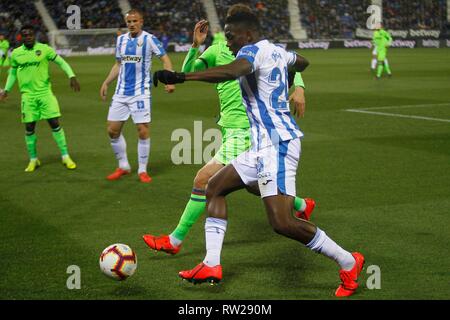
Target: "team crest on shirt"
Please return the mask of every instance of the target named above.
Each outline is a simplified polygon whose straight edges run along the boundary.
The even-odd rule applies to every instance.
[[[282,58],[280,53],[279,53],[275,51],[272,53],[272,59],[276,62],[277,60]]]
[[[40,50],[36,50],[35,53],[38,57],[39,56],[42,54],[42,51]]]

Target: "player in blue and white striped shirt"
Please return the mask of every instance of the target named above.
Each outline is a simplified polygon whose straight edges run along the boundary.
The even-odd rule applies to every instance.
[[[101,88],[100,94],[102,99],[106,100],[108,85],[118,77],[115,93],[108,112],[108,132],[113,150],[118,161],[118,168],[106,178],[110,180],[116,180],[129,173],[131,169],[127,156],[125,140],[121,132],[125,122],[131,116],[137,127],[139,137],[138,150],[139,167],[138,172],[140,181],[147,183],[151,182],[151,178],[147,172],[147,167],[150,150],[149,123],[151,122],[151,64],[153,56],[157,56],[162,62],[165,70],[172,70],[172,64],[161,43],[154,35],[142,30],[143,24],[143,14],[136,9],[132,9],[127,14],[125,18],[129,33],[118,36],[116,47],[116,61]],[[166,85],[166,92],[172,93],[176,87],[172,85]]]
[[[350,253],[342,248],[311,222],[294,218],[292,214],[295,191],[296,172],[300,156],[300,139],[303,135],[290,114],[288,99],[288,68],[301,72],[309,65],[306,59],[292,52],[288,52],[264,39],[260,35],[260,26],[256,15],[248,12],[240,12],[226,18],[225,32],[227,44],[236,56],[236,60],[230,64],[194,73],[180,73],[165,71],[157,71],[154,78],[164,83],[181,83],[188,80],[218,82],[239,78],[242,93],[252,131],[252,149],[243,153],[213,176],[209,181],[206,191],[208,214],[205,225],[206,245],[207,252],[204,260],[193,269],[179,272],[180,277],[194,283],[209,282],[219,282],[222,278],[222,268],[220,262],[220,257],[224,236],[227,226],[227,208],[225,198],[229,193],[245,187],[253,189],[254,185],[258,186],[272,228],[278,233],[302,243],[315,252],[320,253],[336,261],[341,269],[339,273],[342,282],[334,294],[339,297],[352,295],[358,286],[357,279],[364,264],[364,256],[358,252]]]

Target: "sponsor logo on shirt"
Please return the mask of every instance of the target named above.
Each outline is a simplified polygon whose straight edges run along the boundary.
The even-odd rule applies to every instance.
[[[121,60],[122,62],[129,63],[140,63],[142,59],[142,56],[132,55],[122,55]]]
[[[37,66],[35,67],[39,66],[40,62],[38,61],[34,62],[27,62],[19,65],[18,67],[19,69],[23,69],[28,67]]]

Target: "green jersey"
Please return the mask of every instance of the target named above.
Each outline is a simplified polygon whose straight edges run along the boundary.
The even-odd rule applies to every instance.
[[[218,32],[214,34],[213,37],[212,45],[217,44],[223,42],[227,43],[224,32]]]
[[[7,56],[8,50],[10,46],[9,41],[5,39],[0,41],[0,59],[5,56]]]
[[[216,88],[218,92],[220,105],[220,119],[218,123],[221,127],[236,128],[249,128],[250,126],[245,107],[243,103],[240,87],[238,80],[232,80],[216,84]],[[199,71],[207,68],[229,64],[235,60],[234,56],[227,46],[225,42],[221,42],[211,46],[207,49],[198,58],[198,49],[191,48],[184,62],[182,71],[185,72]]]
[[[377,49],[378,50],[383,50],[390,46],[393,40],[389,32],[383,29],[379,29],[374,32],[373,37],[373,43]]]
[[[33,48],[29,49],[23,45],[13,50],[11,57],[11,67],[17,71],[17,76],[21,94],[32,95],[39,95],[51,93],[51,86],[49,74],[49,61],[54,61],[58,56],[53,48],[45,44],[36,42]]]

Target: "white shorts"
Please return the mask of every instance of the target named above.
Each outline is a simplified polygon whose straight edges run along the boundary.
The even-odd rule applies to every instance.
[[[301,151],[301,145],[300,138],[281,142],[277,145],[272,145],[257,151],[249,150],[241,154],[235,159],[231,161],[231,165],[235,168],[243,182],[247,185],[253,185],[258,183],[262,199],[263,198],[276,195],[280,193],[285,195],[296,196],[296,173]]]
[[[108,121],[127,121],[131,114],[134,124],[145,123],[151,123],[151,96],[147,95],[128,96],[124,96],[114,95],[109,109],[108,117]]]
[[[377,54],[377,49],[375,46],[372,52],[373,55],[377,55],[378,53]]]

